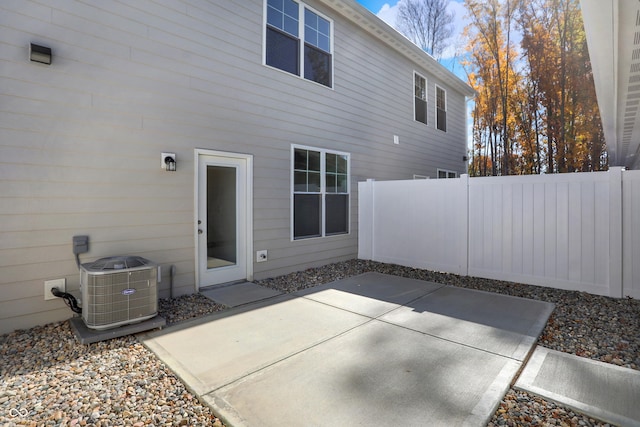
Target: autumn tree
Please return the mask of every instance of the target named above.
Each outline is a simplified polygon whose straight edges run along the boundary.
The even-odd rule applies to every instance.
[[[602,131],[583,23],[578,0],[533,0],[521,3],[519,21],[522,34],[522,51],[527,60],[527,78],[531,83],[529,114],[538,116],[540,120],[536,124],[544,133],[542,137],[546,143],[546,160],[545,171],[550,172],[566,172],[600,170],[606,168],[606,159],[603,155],[604,147],[604,136]]]
[[[453,32],[453,26],[454,14],[447,11],[448,0],[405,0],[398,3],[398,12],[396,26],[398,30],[419,46],[439,61],[447,43]]]
[[[468,39],[468,54],[466,64],[470,83],[477,91],[473,116],[473,143],[470,173],[477,175],[535,174],[545,172],[564,172],[601,170],[607,167],[603,135],[580,9],[578,0],[465,0],[471,23],[465,31]],[[514,33],[521,41],[517,47],[512,43]]]
[[[515,0],[490,0],[486,1],[466,0],[465,5],[468,11],[471,24],[464,30],[469,39],[468,58],[464,65],[474,71],[468,72],[470,83],[478,93],[476,100],[476,109],[481,109],[474,117],[474,127],[478,126],[482,128],[473,134],[485,138],[488,145],[492,167],[492,175],[514,173],[514,163],[516,124],[513,107],[514,95],[520,79],[513,65],[516,54],[511,39],[514,16]]]

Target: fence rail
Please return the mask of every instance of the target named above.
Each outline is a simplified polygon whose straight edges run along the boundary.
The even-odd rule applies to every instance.
[[[640,171],[624,171],[619,167],[606,172],[525,176],[470,178],[466,175],[456,179],[401,181],[368,181],[359,183],[359,258],[472,276],[574,290],[616,297],[629,296],[640,299],[640,261],[640,236]]]

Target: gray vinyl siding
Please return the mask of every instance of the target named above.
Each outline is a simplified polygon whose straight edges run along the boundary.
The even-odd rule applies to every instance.
[[[17,2],[0,2],[0,294],[0,333],[71,317],[71,311],[59,300],[44,301],[43,281],[66,277],[68,290],[77,291],[80,280],[71,249],[72,235],[89,234],[91,252],[81,256],[84,262],[111,255],[140,255],[159,263],[163,270],[161,297],[168,297],[168,266],[175,265],[174,295],[187,294],[195,291],[194,194],[194,152],[196,148],[253,154],[253,250],[269,250],[269,262],[253,264],[255,280],[357,256],[357,182],[367,179],[410,179],[415,173],[435,177],[438,167],[464,173],[465,135],[465,97],[324,4],[313,0],[306,3],[334,21],[334,88],[328,88],[263,65],[263,0],[213,2],[204,0],[118,2],[25,0]],[[291,242],[290,182],[291,143],[351,153],[350,234]],[[429,126],[413,121],[413,70],[428,78]],[[447,133],[435,130],[435,83],[447,90]],[[30,41],[52,47],[53,63],[49,66],[28,62],[27,54]],[[161,151],[177,153],[177,173],[164,172],[159,166]],[[400,145],[393,145],[393,135],[399,135]]]

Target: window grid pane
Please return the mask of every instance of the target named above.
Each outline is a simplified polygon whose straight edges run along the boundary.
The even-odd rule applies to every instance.
[[[437,99],[437,108],[444,110],[446,110],[446,92],[442,89],[438,87],[436,87]]]
[[[424,101],[426,101],[426,83],[425,79],[417,74],[415,74],[415,82],[414,86],[415,92],[415,97]]]
[[[330,52],[330,25],[329,21],[319,16],[308,9],[305,9],[305,42],[314,46],[328,53]]]
[[[346,165],[347,161],[346,156],[332,153],[326,153],[326,193],[347,193],[347,187],[348,179],[346,171],[347,167]]]
[[[316,151],[300,149],[294,149],[294,191],[297,193],[317,193],[321,192],[321,177],[320,152]]]
[[[268,0],[267,15],[267,23],[298,38],[298,4],[291,0]]]
[[[436,125],[438,130],[446,131],[446,91],[441,88],[436,86]]]

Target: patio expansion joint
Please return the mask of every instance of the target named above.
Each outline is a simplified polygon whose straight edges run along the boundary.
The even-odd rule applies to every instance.
[[[425,332],[382,319],[383,317],[392,312],[408,306],[414,302],[420,299],[437,292],[442,289],[448,287],[456,287],[451,285],[441,284],[441,286],[402,304],[398,304],[398,306],[390,309],[376,316],[369,316],[356,311],[346,309],[323,301],[319,301],[304,295],[298,297],[333,308],[371,319],[360,325],[354,327],[343,333],[343,334],[370,323],[374,321],[378,321],[385,324],[396,327],[440,340],[469,348],[489,354],[495,355],[503,358],[512,360],[518,363],[522,364],[517,376],[513,380],[514,384],[524,366],[524,362],[528,359],[535,348],[534,344],[523,360],[513,357],[508,356],[450,339],[445,338],[437,335]],[[341,333],[322,342],[326,342],[341,335]],[[318,343],[308,348],[312,348],[323,343]],[[307,349],[304,349],[297,353],[303,352]],[[261,370],[259,369],[249,375]],[[228,385],[236,381],[234,381],[224,386]],[[277,361],[273,364],[281,362]]]
[[[241,382],[246,378],[250,377],[255,374],[285,361],[321,345],[338,338],[354,330],[371,323],[376,319],[366,316],[361,315],[361,316],[369,319],[362,323],[352,327],[337,334],[312,344],[272,362],[250,371],[243,375],[218,386],[208,391],[201,392],[201,396],[211,395],[220,390],[235,383]],[[342,311],[348,311],[347,309]]]
[[[435,289],[431,290],[404,303],[395,303],[399,306],[391,308],[390,309],[375,316],[370,316],[354,310],[349,310],[324,301],[319,301],[306,295],[297,295],[293,293],[296,297],[300,298],[327,306],[333,308],[361,316],[366,317],[372,320],[379,320],[383,322],[380,318],[392,312],[408,305],[420,299],[432,294],[445,287],[450,285],[447,285],[438,283],[439,287]]]
[[[523,361],[513,357],[508,356],[474,346],[450,339],[446,338],[433,334],[421,331],[417,329],[412,328],[381,319],[376,318],[372,319],[396,327],[404,329],[409,331],[418,333],[422,335],[427,336],[443,341],[458,345],[486,353],[501,357],[507,359],[512,360],[518,363],[523,363]]]

